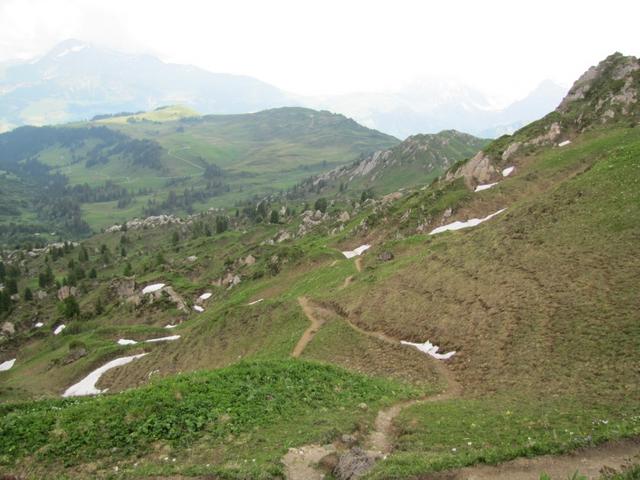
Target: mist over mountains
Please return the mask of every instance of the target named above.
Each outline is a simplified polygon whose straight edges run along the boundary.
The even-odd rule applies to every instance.
[[[394,93],[358,93],[339,95],[308,97],[292,94],[252,77],[210,72],[193,66],[166,63],[150,55],[128,54],[76,40],[66,40],[41,57],[28,61],[12,61],[0,65],[0,132],[25,124],[41,125],[86,119],[98,114],[147,110],[170,104],[183,104],[203,113],[223,114],[244,113],[285,106],[302,106],[329,110],[346,115],[367,126],[401,138],[418,133],[433,133],[446,129],[454,129],[485,137],[493,137],[512,132],[521,126],[551,111],[562,99],[566,89],[548,80],[543,82],[525,98],[501,109],[495,107],[487,96],[471,87],[443,82],[417,83]]]

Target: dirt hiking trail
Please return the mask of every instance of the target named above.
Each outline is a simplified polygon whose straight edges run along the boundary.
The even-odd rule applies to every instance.
[[[305,315],[310,320],[311,324],[305,331],[295,346],[292,353],[292,357],[297,358],[301,355],[307,345],[312,339],[325,322],[323,316],[317,316],[315,311],[306,297],[299,297],[298,301]]]
[[[572,478],[576,471],[590,480],[600,479],[602,474],[614,469],[618,471],[632,461],[640,462],[640,439],[631,439],[622,441],[610,442],[594,447],[587,448],[564,455],[557,456],[547,455],[531,458],[520,458],[494,466],[480,465],[418,477],[422,480],[539,480],[541,474],[545,473],[555,480],[561,480]]]

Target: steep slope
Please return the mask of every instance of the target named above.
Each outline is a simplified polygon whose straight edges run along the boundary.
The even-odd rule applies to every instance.
[[[167,64],[152,56],[126,54],[75,40],[68,40],[59,44],[41,58],[7,66],[0,78],[0,127],[7,128],[26,124],[41,125],[89,118],[97,114],[146,110],[168,104],[181,103],[205,113],[242,113],[295,104],[289,96],[275,87],[251,77],[207,72],[192,66]]]

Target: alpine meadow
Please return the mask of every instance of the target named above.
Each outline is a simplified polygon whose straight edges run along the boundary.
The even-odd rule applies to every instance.
[[[247,2],[245,15],[258,16],[244,24],[237,6],[168,1],[136,5],[88,3],[7,0],[0,12],[16,26],[0,36],[0,479],[473,480],[640,480],[640,60],[623,40],[628,20],[607,39],[555,51],[556,44],[530,37],[532,29],[508,30],[546,60],[514,61],[502,78],[490,71],[505,39],[495,26],[517,20],[497,2],[489,2],[476,21],[487,24],[485,39],[457,24],[461,12],[403,0],[397,5],[318,6],[315,20],[288,2]],[[453,75],[461,61],[441,60],[458,54],[458,43],[482,51],[487,70],[468,70],[468,78],[387,89],[393,79],[412,80],[418,71]],[[415,21],[428,15],[463,38],[422,45],[424,56],[409,54],[421,33]],[[501,104],[480,81],[541,86]],[[615,6],[583,6],[587,26],[606,21]],[[201,17],[213,18],[218,31],[195,31]],[[609,51],[590,66],[577,61],[605,48]],[[157,23],[133,25],[156,8]],[[282,89],[257,77],[291,79]],[[242,67],[212,72],[231,57]],[[581,65],[568,87],[559,86],[563,77]],[[375,45],[380,49],[374,70],[367,63]],[[314,37],[320,21],[327,21],[322,39]],[[328,71],[320,76],[306,52]],[[399,64],[385,47],[407,61]],[[408,68],[408,61],[433,65]]]

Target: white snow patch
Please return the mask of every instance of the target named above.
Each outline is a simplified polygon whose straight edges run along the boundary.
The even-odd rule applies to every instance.
[[[180,338],[180,335],[174,335],[172,336],[162,337],[153,339],[145,340],[145,343],[151,343],[167,341],[172,341],[176,340]]]
[[[175,325],[169,324],[164,327],[166,329],[172,329],[177,327],[178,326],[177,324]]]
[[[254,305],[263,301],[265,299],[261,298],[260,299],[253,301],[247,304],[249,306]]]
[[[205,300],[209,299],[212,295],[212,293],[211,292],[207,292],[202,294],[198,297],[199,299],[200,300]]]
[[[53,334],[56,335],[60,334],[66,327],[66,325],[62,324],[61,324],[54,330]]]
[[[372,245],[364,244],[366,245],[362,245],[351,251],[344,251],[342,252],[344,256],[348,259],[361,255],[364,251],[368,250],[371,246]]]
[[[130,345],[137,344],[138,342],[134,340],[126,339],[120,339],[116,342],[120,345]]]
[[[7,371],[12,368],[16,360],[17,359],[10,359],[12,360],[8,360],[2,363],[0,363],[0,371]]]
[[[509,166],[502,170],[502,176],[505,177],[509,176],[515,169],[515,167],[513,166]]]
[[[478,192],[489,189],[498,184],[498,182],[494,182],[496,183],[493,183],[481,185],[476,186],[474,192]]]
[[[111,361],[99,368],[95,370],[79,382],[71,386],[64,392],[63,397],[93,395],[102,393],[107,391],[109,389],[100,390],[96,388],[96,384],[104,373],[109,370],[121,366],[125,365],[136,359],[147,355],[147,353],[143,353],[141,354],[118,358]]]
[[[194,305],[193,308],[196,311],[202,313],[200,312],[204,312],[204,308],[203,307],[198,305]]]
[[[400,344],[412,346],[425,353],[437,359],[441,360],[445,360],[450,358],[457,352],[453,351],[443,354],[438,353],[439,347],[427,341],[423,343],[414,343],[406,341],[401,341]]]
[[[558,146],[559,147],[563,147],[572,143],[571,142],[570,140],[566,140],[564,141],[559,143]]]
[[[41,322],[37,322],[34,326],[36,327],[34,328],[40,328],[44,326],[45,325]]]
[[[147,286],[143,288],[142,293],[145,294],[152,293],[157,291],[160,290],[165,287],[165,283],[158,283],[156,284],[152,284]]]
[[[477,225],[490,219],[506,210],[506,208],[498,211],[483,218],[479,219],[475,218],[468,220],[464,222],[458,221],[439,227],[438,227],[430,232],[430,235],[436,234],[451,230],[451,231],[456,230],[477,226]]]

